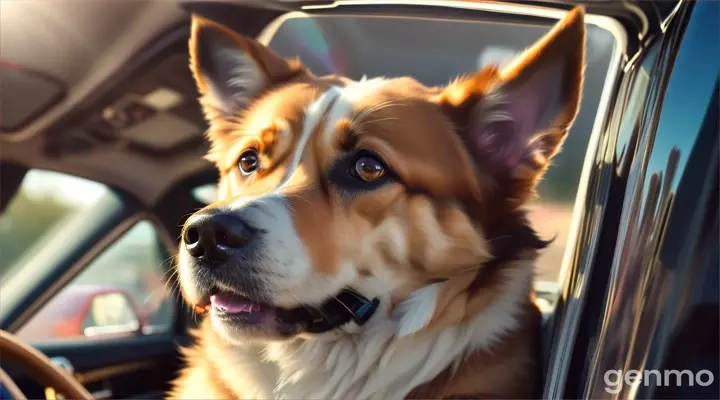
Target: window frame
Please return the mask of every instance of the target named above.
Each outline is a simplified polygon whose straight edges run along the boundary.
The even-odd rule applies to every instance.
[[[33,282],[23,285],[23,291],[13,303],[7,305],[0,313],[0,329],[13,333],[17,331],[48,302],[84,271],[102,254],[119,240],[139,222],[146,221],[151,224],[168,254],[174,254],[176,246],[167,228],[156,215],[143,209],[138,200],[129,194],[101,182],[97,182],[106,186],[109,192],[117,197],[119,204],[109,215],[82,233],[83,237],[73,248],[67,249],[50,265],[44,266],[43,273]],[[160,334],[171,335],[184,334],[185,328],[183,306],[175,292],[169,295],[174,301],[173,323],[169,330]],[[10,287],[15,278],[11,278],[7,283]]]
[[[625,61],[612,99],[611,114],[607,115],[606,127],[601,135],[602,145],[593,161],[597,165],[591,176],[594,182],[588,189],[586,209],[582,224],[585,228],[574,254],[580,260],[567,278],[568,285],[563,296],[568,300],[553,329],[551,358],[547,370],[548,375],[543,398],[586,398],[598,384],[592,381],[598,371],[598,358],[604,355],[599,334],[613,317],[606,311],[614,288],[613,283],[617,277],[616,264],[622,250],[623,237],[619,236],[627,222],[627,208],[634,204],[633,194],[637,189],[637,180],[646,168],[647,156],[652,150],[653,139],[643,143],[639,138],[654,135],[668,80],[673,73],[673,65],[678,45],[682,40],[686,23],[694,3],[685,2],[677,9],[677,13],[665,21],[667,30],[660,35],[648,39],[640,49]],[[643,95],[637,100],[643,102],[640,111],[626,121],[622,120],[629,112],[627,105],[638,78],[639,68],[649,66],[649,81]],[[619,141],[620,130],[627,122],[635,127],[631,140]]]

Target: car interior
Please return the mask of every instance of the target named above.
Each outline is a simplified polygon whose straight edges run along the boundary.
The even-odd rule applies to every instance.
[[[0,120],[0,252],[6,251],[0,271],[0,329],[13,333],[46,355],[56,365],[68,369],[95,398],[161,398],[181,365],[178,347],[190,343],[188,332],[197,322],[197,316],[182,303],[172,265],[182,223],[194,211],[212,201],[217,171],[203,157],[208,148],[204,136],[206,127],[188,65],[189,13],[197,13],[259,40],[284,57],[298,57],[316,74],[338,73],[352,78],[409,75],[427,85],[440,85],[489,63],[503,63],[544,34],[572,5],[572,1],[541,5],[519,2],[380,2],[347,1],[327,2],[255,2],[193,1],[73,2],[36,0],[1,3],[0,75],[3,85]],[[543,304],[545,360],[549,357],[553,314],[561,299],[562,279],[571,260],[572,232],[578,229],[577,208],[588,181],[582,177],[609,105],[618,67],[629,51],[628,20],[588,13],[587,67],[581,110],[561,154],[541,185],[530,218],[542,236],[556,239],[539,261],[537,289]],[[2,360],[2,367],[28,398],[46,398],[49,389],[21,366]],[[78,306],[61,307],[69,301]]]

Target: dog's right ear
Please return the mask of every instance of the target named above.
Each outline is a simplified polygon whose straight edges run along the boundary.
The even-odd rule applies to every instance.
[[[524,204],[534,195],[535,187],[562,144],[579,110],[584,76],[585,40],[585,12],[583,7],[576,7],[534,44],[505,67],[488,66],[473,76],[453,82],[435,99],[458,128],[458,132],[472,158],[488,177],[494,179],[495,188],[504,191],[503,196],[517,206]]]
[[[193,14],[192,21],[191,36],[189,44],[190,66],[200,94],[200,100],[208,122],[237,115],[247,107],[250,102],[270,87],[289,80],[306,71],[298,61],[287,61],[254,39],[241,35],[224,26]]]

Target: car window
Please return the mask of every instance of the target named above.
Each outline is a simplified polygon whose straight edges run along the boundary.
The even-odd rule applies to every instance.
[[[165,283],[165,267],[170,262],[167,251],[151,222],[143,220],[137,223],[102,253],[33,316],[17,333],[20,338],[32,343],[81,338],[99,339],[169,332],[174,320],[174,301]]]
[[[105,185],[78,177],[51,171],[35,169],[27,172],[16,194],[0,216],[0,253],[2,257],[0,264],[0,285],[5,284],[12,273],[17,271],[27,258],[36,253],[36,249],[53,237],[71,221],[83,217],[105,198],[115,196]]]
[[[194,199],[204,204],[209,204],[217,200],[217,187],[215,183],[210,183],[194,188],[191,193]]]

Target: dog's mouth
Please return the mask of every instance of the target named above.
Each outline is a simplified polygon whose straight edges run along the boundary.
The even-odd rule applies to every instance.
[[[259,328],[282,335],[292,335],[303,331],[307,326],[302,318],[293,318],[293,315],[287,313],[282,309],[266,303],[260,302],[238,294],[224,290],[214,289],[208,297],[196,305],[196,309],[203,313],[208,313],[222,322],[242,327],[253,328]]]
[[[207,296],[195,305],[195,310],[200,313],[210,313],[213,317],[236,326],[251,328],[258,328],[285,336],[289,336],[303,332],[314,333],[322,333],[339,327],[353,321],[359,325],[363,325],[372,315],[379,304],[379,299],[368,299],[351,289],[347,288],[318,306],[301,306],[289,309],[279,307],[263,302],[257,301],[237,293],[217,288],[213,288]]]

